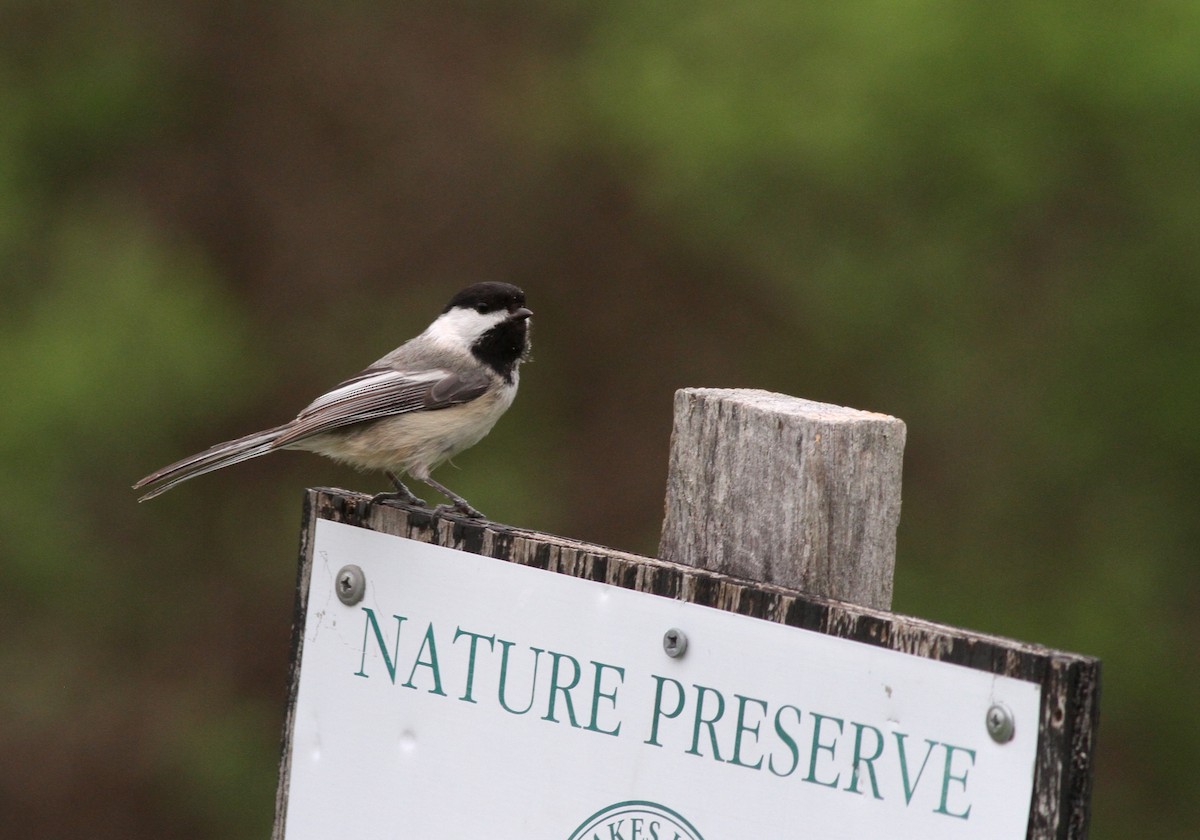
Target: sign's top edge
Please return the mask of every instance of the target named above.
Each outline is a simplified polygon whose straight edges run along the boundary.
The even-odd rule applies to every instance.
[[[864,620],[902,629],[901,633],[911,639],[899,649],[936,647],[940,640],[962,640],[969,644],[1001,649],[1010,654],[1042,660],[1054,667],[1099,668],[1100,660],[1093,656],[1067,651],[984,632],[955,627],[926,619],[890,612],[812,594],[773,584],[757,582],[557,535],[486,520],[475,520],[453,512],[438,512],[413,506],[372,504],[370,495],[338,488],[318,487],[307,489],[306,506],[314,517],[436,544],[506,561],[512,558],[492,553],[498,548],[520,540],[596,558],[636,565],[718,586],[738,587],[776,598],[788,599],[828,612],[830,625],[856,625]],[[431,539],[418,539],[425,534]]]

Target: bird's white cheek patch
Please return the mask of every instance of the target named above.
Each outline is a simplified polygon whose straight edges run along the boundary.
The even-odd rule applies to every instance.
[[[424,334],[437,343],[458,350],[462,350],[468,347],[490,329],[501,322],[507,317],[507,313],[503,311],[481,314],[473,310],[456,308],[442,315],[434,321]]]

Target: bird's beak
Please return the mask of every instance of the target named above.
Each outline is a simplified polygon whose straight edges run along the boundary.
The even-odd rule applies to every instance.
[[[510,313],[509,318],[511,320],[524,320],[529,318],[533,315],[532,311],[523,307],[515,310]]]

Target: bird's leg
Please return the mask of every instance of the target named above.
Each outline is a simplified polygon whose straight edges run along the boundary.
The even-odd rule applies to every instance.
[[[454,502],[454,506],[439,506],[438,510],[444,509],[457,511],[471,518],[483,519],[487,518],[483,514],[472,506],[466,499],[450,490],[430,477],[425,477],[421,480]]]
[[[395,491],[378,493],[372,497],[372,503],[380,503],[386,501],[401,501],[418,506],[424,507],[426,503],[423,499],[419,498],[408,489],[399,478],[397,474],[391,471],[385,471],[385,474],[394,485]]]

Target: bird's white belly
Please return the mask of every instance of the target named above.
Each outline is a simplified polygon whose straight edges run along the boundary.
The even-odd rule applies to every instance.
[[[427,477],[430,470],[443,461],[479,442],[487,434],[513,401],[517,388],[512,387],[490,393],[469,403],[438,410],[412,412],[365,423],[299,441],[297,447],[333,458],[363,469],[376,469],[406,472],[419,479]]]

